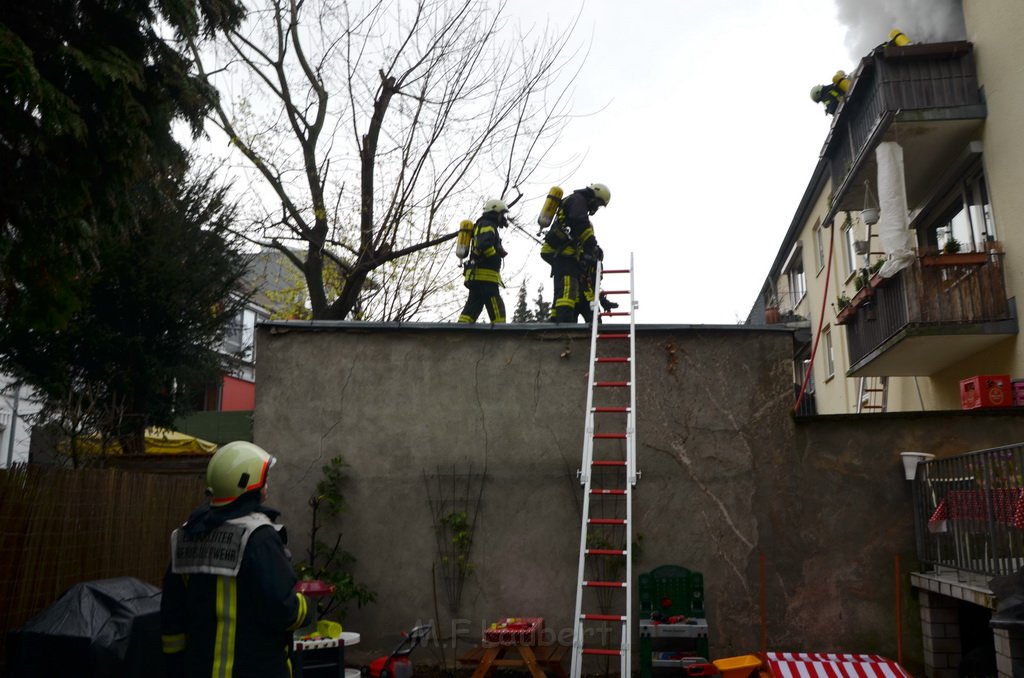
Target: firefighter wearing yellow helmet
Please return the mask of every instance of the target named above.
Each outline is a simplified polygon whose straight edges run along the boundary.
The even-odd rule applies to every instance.
[[[834,115],[845,95],[844,89],[841,87],[842,79],[838,82],[834,81],[825,85],[816,85],[811,89],[810,96],[814,102],[824,104],[826,115]],[[848,78],[845,82],[847,90],[849,86]]]
[[[554,222],[546,233],[540,256],[551,265],[554,288],[554,297],[551,310],[551,321],[558,323],[576,323],[581,295],[581,278],[594,262],[603,258],[590,219],[600,207],[607,206],[611,198],[610,189],[603,183],[593,183],[585,188],[577,190],[562,200],[556,213]]]
[[[196,509],[184,524],[171,534],[171,563],[165,575],[161,607],[162,642],[168,676],[231,675],[282,677],[290,675],[291,632],[307,623],[312,611],[305,597],[294,590],[298,579],[290,562],[284,528],[275,522],[280,513],[262,505],[267,495],[267,476],[276,459],[254,443],[238,441],[224,445],[212,456],[207,468],[208,502]]]
[[[458,321],[460,323],[474,323],[485,307],[492,323],[506,323],[505,308],[500,292],[502,281],[500,271],[503,259],[507,254],[502,246],[499,229],[507,225],[508,205],[501,199],[490,199],[484,203],[482,215],[474,224],[468,260],[464,266],[464,284],[469,291],[469,296]]]

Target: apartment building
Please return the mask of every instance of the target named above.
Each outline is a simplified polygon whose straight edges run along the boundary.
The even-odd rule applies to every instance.
[[[805,393],[800,411],[826,414],[960,409],[960,381],[978,375],[1007,375],[1024,378],[1024,344],[1019,331],[1017,296],[1024,288],[1024,231],[1018,223],[1024,210],[1024,91],[1019,73],[1024,54],[1018,34],[1024,26],[1024,2],[965,0],[963,7],[968,39],[948,42],[880,45],[860,60],[845,100],[836,113],[817,165],[747,322],[754,324],[784,322],[798,330],[794,361],[795,391]]]

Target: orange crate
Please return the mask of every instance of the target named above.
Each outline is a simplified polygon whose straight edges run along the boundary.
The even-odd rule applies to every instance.
[[[1014,395],[1011,389],[1011,381],[1009,375],[979,375],[960,381],[961,408],[965,410],[970,409],[1012,407],[1014,402]]]

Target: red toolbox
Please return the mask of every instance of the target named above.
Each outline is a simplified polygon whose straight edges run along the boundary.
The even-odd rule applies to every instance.
[[[1014,403],[1014,396],[1009,375],[979,375],[960,381],[960,387],[961,405],[963,410],[982,408],[992,408],[1011,407]]]
[[[544,623],[543,617],[508,617],[497,622],[491,623],[485,631],[483,639],[484,643],[503,645],[537,645],[540,641]]]

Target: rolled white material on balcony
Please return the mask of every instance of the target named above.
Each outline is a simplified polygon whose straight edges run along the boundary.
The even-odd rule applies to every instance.
[[[878,272],[881,277],[887,278],[910,265],[915,256],[913,247],[914,239],[908,229],[907,208],[903,155],[902,147],[897,142],[881,142],[875,151],[878,170],[877,177],[880,209],[879,230],[879,242],[888,259]]]

